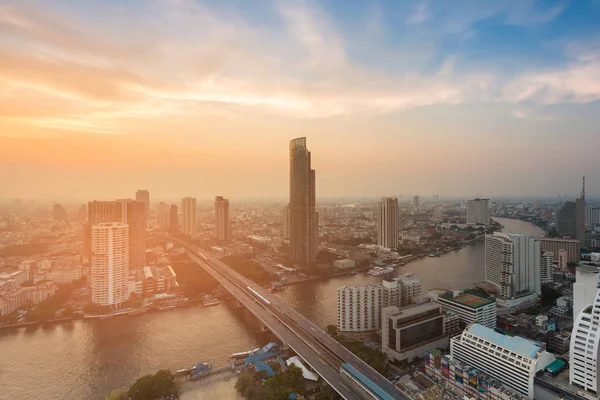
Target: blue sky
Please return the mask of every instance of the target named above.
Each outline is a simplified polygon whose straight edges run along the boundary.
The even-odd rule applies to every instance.
[[[321,196],[417,193],[480,195],[578,193],[580,177],[587,174],[590,193],[600,193],[600,178],[596,176],[599,130],[600,64],[600,1],[474,1],[370,1],[220,0],[52,1],[9,0],[0,4],[0,126],[0,157],[4,172],[0,172],[15,196],[40,196],[65,190],[48,184],[75,166],[85,172],[66,183],[79,196],[113,192],[142,185],[170,195],[193,195],[185,184],[192,178],[202,180],[208,198],[216,192],[238,196],[254,196],[256,186],[271,196],[286,196],[286,142],[295,136],[307,136],[319,175],[318,191]],[[213,174],[209,164],[220,158],[228,161],[220,177]],[[136,145],[145,148],[131,161],[119,149]],[[160,177],[143,174],[158,164],[162,167]],[[47,148],[68,149],[67,155],[48,155]],[[95,158],[80,157],[98,148],[107,149]],[[240,168],[254,178],[239,181]],[[40,178],[35,185],[23,183],[33,175]],[[357,162],[345,163],[341,153]],[[94,176],[94,186],[85,180]]]

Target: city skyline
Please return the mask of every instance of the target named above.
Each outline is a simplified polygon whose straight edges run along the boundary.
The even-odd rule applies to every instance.
[[[2,196],[31,198],[73,196],[81,199],[97,197],[96,189],[114,198],[131,188],[145,187],[157,196],[210,198],[219,193],[234,198],[263,196],[285,197],[286,186],[285,159],[285,145],[292,137],[307,136],[314,153],[320,155],[314,166],[320,173],[318,192],[324,197],[370,193],[376,196],[408,193],[476,196],[577,194],[579,178],[588,174],[590,194],[600,194],[600,178],[591,175],[596,165],[594,146],[586,146],[597,134],[595,126],[600,90],[597,19],[600,14],[598,2],[466,2],[459,7],[408,1],[393,5],[376,2],[351,2],[346,8],[334,3],[300,2],[259,2],[254,9],[234,2],[210,3],[158,0],[149,2],[131,1],[110,4],[93,1],[84,6],[58,1],[42,9],[36,1],[11,2],[0,7],[0,53],[5,61],[0,68],[0,100],[9,99],[0,112],[0,176],[7,189]],[[189,181],[200,181],[203,192],[189,193]],[[399,188],[390,193],[390,181]]]

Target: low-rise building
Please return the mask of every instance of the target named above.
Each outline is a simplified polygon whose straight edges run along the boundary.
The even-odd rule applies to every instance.
[[[445,311],[450,311],[459,315],[462,328],[470,324],[475,322],[493,329],[496,327],[496,301],[493,299],[459,291],[448,291],[440,294],[432,291],[428,293],[432,300],[440,304]]]
[[[336,268],[341,269],[353,268],[357,265],[356,264],[355,260],[351,259],[343,259],[339,260],[335,260],[332,265]]]
[[[554,332],[549,339],[548,345],[549,349],[556,353],[563,354],[569,351],[571,335],[567,333],[558,332]]]

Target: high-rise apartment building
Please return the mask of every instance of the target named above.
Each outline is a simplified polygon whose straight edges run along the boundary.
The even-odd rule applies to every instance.
[[[578,262],[580,259],[580,244],[579,240],[573,239],[547,238],[537,238],[540,242],[540,246],[542,251],[546,251],[550,252],[554,254],[554,258],[557,259],[560,250],[565,250],[567,253],[567,262]]]
[[[178,209],[177,205],[171,204],[170,207],[170,228],[171,232],[178,232],[179,230],[178,215]]]
[[[393,306],[401,306],[401,293],[400,295],[401,286],[398,279],[394,279],[390,281],[386,280],[382,280],[382,309],[386,307]]]
[[[414,198],[414,206],[417,210],[420,206],[420,197],[417,195],[415,195]]]
[[[541,257],[540,242],[534,238],[523,235],[496,232],[492,235],[485,235],[485,272],[486,282],[495,286],[498,291],[497,302],[501,307],[511,307],[534,301],[541,292],[541,284],[540,273]]]
[[[576,280],[573,286],[573,320],[575,321],[581,311],[588,306],[593,304],[598,292],[600,288],[600,271],[598,268],[586,266],[578,266],[576,272]]]
[[[195,234],[196,230],[196,199],[191,197],[187,197],[182,199],[182,232],[187,235],[191,235]]]
[[[483,198],[475,198],[477,199],[468,200],[466,203],[467,218],[466,219],[467,224],[477,224],[488,225],[490,220],[489,209],[489,199]]]
[[[540,261],[540,280],[541,284],[550,283],[554,281],[554,258],[553,253],[542,250]]]
[[[377,216],[378,218],[377,244],[384,247],[394,249],[398,247],[399,232],[398,221],[398,201],[396,197],[382,197],[379,203]]]
[[[137,190],[136,195],[136,201],[143,203],[144,203],[144,211],[147,219],[149,217],[149,213],[150,211],[149,207],[150,203],[150,195],[148,190]]]
[[[356,333],[374,331],[380,329],[381,318],[382,292],[382,287],[378,285],[370,286],[340,286],[338,289],[338,328],[339,332]]]
[[[221,196],[217,196],[215,199],[215,240],[218,242],[228,243],[230,239],[230,232],[229,209],[229,200],[224,198]]]
[[[318,246],[318,216],[316,210],[315,170],[311,169],[311,155],[306,146],[306,137],[291,140],[289,148],[290,152],[290,200],[289,204],[290,212],[290,243],[292,258],[295,263],[305,264],[316,261]]]
[[[91,299],[94,304],[105,306],[115,306],[127,300],[128,296],[129,254],[129,232],[128,225],[120,222],[102,223],[92,226],[91,288]]]
[[[556,212],[556,226],[557,232],[560,237],[566,237],[579,240],[581,248],[586,247],[585,238],[586,229],[585,224],[585,198],[579,198],[574,201],[567,201],[561,209]]]
[[[554,355],[548,353],[540,343],[516,336],[512,337],[498,333],[487,327],[473,322],[462,334],[450,339],[450,353],[453,358],[462,363],[466,364],[487,374],[530,399],[534,399],[534,379],[537,373],[543,370],[556,359]]]
[[[121,222],[121,215],[119,205],[116,201],[89,201],[87,209],[87,220],[84,226],[84,253],[89,260],[91,260],[92,244],[92,227],[101,223],[112,222]]]
[[[58,221],[67,222],[68,220],[68,215],[63,205],[61,204],[55,204],[53,207],[53,214],[54,220]]]
[[[291,226],[290,215],[290,209],[289,205],[286,205],[283,210],[282,213],[282,222],[283,220],[282,228],[283,238],[287,240],[288,239],[290,239],[290,230]]]
[[[411,273],[407,273],[396,278],[400,285],[400,303],[402,307],[404,307],[413,304],[418,303],[421,295],[421,286],[419,277]]]
[[[600,290],[596,290],[596,294],[592,300],[592,302],[588,304],[575,315],[575,321],[571,337],[569,361],[570,362],[569,379],[571,384],[580,387],[594,395],[593,397],[597,398],[600,387],[600,336],[598,333],[598,327],[600,323]]]
[[[157,206],[157,220],[160,231],[166,231],[169,229],[170,211],[170,206],[168,203],[160,202]]]

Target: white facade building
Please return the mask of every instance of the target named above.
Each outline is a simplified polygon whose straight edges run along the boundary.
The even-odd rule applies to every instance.
[[[540,278],[541,284],[550,283],[554,282],[554,265],[553,267],[554,262],[554,258],[553,253],[549,252],[542,251],[540,262]]]
[[[196,230],[196,199],[191,197],[182,198],[183,229],[182,232],[187,235],[191,235],[195,234]]]
[[[123,223],[102,223],[92,227],[92,251],[91,274],[91,294],[92,302],[99,305],[108,306],[116,305],[127,300],[128,296],[129,250],[128,241],[128,225]]]
[[[593,392],[596,397],[599,388],[600,356],[600,335],[598,332],[600,321],[600,291],[596,290],[596,295],[592,302],[583,308],[576,317],[571,337],[570,348],[570,370],[569,375],[570,383],[581,387],[588,391]]]
[[[466,326],[472,323],[478,323],[492,329],[496,329],[496,324],[497,310],[496,301],[492,299],[481,297],[468,293],[464,293],[459,290],[454,292],[449,292],[435,296],[431,296],[434,301],[441,305],[443,310],[447,312],[452,312],[458,315],[462,326]]]
[[[573,286],[573,320],[575,320],[583,309],[594,303],[594,299],[596,298],[598,290],[600,287],[600,272],[597,268],[585,266],[581,266],[576,268],[576,280]]]
[[[400,286],[399,294],[400,292],[400,303],[402,307],[409,306],[407,305],[418,303],[419,299],[421,295],[421,286],[419,277],[411,273],[407,273],[403,275],[396,278],[399,282]]]
[[[401,304],[401,294],[400,296],[401,287],[399,281],[396,279],[390,281],[384,280],[382,282],[382,309],[389,306],[395,306],[399,307]]]
[[[338,330],[342,332],[366,332],[380,329],[381,319],[381,301],[382,286],[340,286],[338,289]]]
[[[541,263],[540,242],[534,238],[523,235],[496,232],[492,235],[485,235],[485,272],[486,282],[496,287],[498,291],[497,302],[500,307],[513,307],[536,299],[541,292],[540,267]]]
[[[466,201],[467,219],[467,224],[479,224],[488,225],[490,220],[489,209],[489,199],[479,198],[474,199]]]
[[[394,249],[398,247],[399,234],[398,217],[398,201],[396,197],[382,197],[378,209],[378,228],[377,245],[384,247]]]
[[[450,338],[450,352],[453,358],[480,370],[529,398],[534,400],[534,378],[537,372],[545,368],[555,360],[555,356],[549,353],[538,343],[519,337],[512,337],[498,333],[491,329],[479,324],[472,324],[465,329],[461,335]]]

